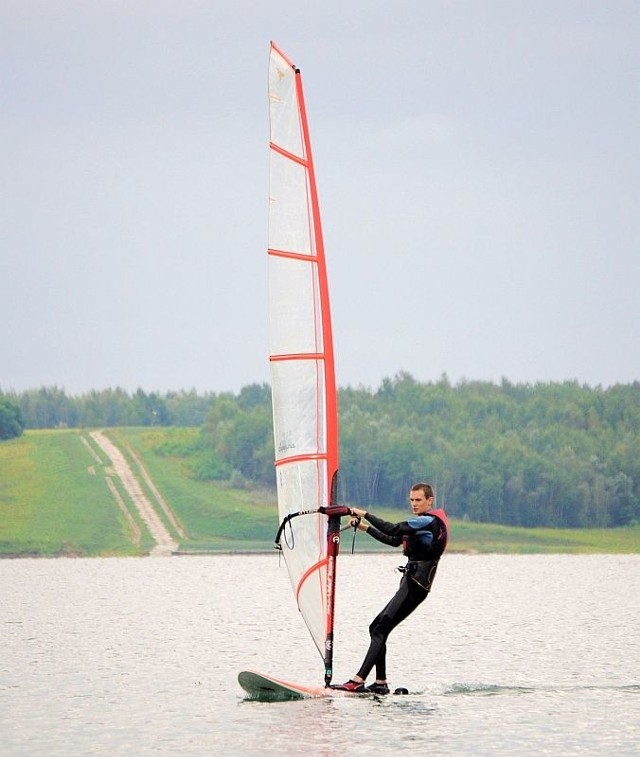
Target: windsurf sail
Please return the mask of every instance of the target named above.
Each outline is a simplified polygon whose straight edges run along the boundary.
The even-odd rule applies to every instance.
[[[278,506],[282,526],[276,539],[283,552],[297,604],[325,664],[325,681],[328,686],[332,676],[334,593],[341,516],[348,515],[349,509],[337,505],[338,441],[337,399],[327,274],[317,189],[301,75],[299,70],[277,45],[271,42],[269,72],[270,159],[269,164],[269,341]]]

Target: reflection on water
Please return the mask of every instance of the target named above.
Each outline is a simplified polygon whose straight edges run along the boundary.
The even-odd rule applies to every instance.
[[[0,679],[0,755],[145,754],[369,754],[374,750],[426,749],[430,754],[570,754],[634,754],[640,737],[640,645],[636,607],[640,589],[640,556],[445,556],[430,599],[390,636],[388,658],[392,686],[406,686],[411,694],[377,699],[344,697],[271,704],[245,700],[235,678],[240,669],[251,668],[307,683],[322,684],[323,665],[292,601],[286,572],[275,555],[186,558],[17,560],[0,561],[2,589]],[[397,554],[367,555],[344,555],[340,562],[335,667],[337,679],[350,677],[367,647],[367,625],[397,587]]]

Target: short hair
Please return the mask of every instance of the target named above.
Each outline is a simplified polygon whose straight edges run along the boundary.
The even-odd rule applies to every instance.
[[[422,490],[424,494],[426,499],[434,497],[434,492],[433,488],[430,484],[423,482],[414,484],[411,488],[411,492],[412,491]]]

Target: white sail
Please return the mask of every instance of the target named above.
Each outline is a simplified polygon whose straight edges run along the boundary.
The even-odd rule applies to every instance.
[[[270,358],[278,502],[280,519],[301,511],[313,511],[332,504],[332,487],[338,467],[337,408],[328,288],[314,170],[300,73],[285,54],[272,42],[269,69],[270,160],[269,207],[269,290]],[[335,569],[332,555],[327,553],[327,516],[315,512],[292,519],[284,531],[280,541],[298,606],[321,655],[330,647],[333,621],[332,580]]]

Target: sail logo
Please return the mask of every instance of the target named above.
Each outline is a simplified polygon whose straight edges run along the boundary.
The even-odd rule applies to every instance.
[[[278,446],[278,452],[283,453],[296,448],[292,433],[289,431],[283,434]]]

